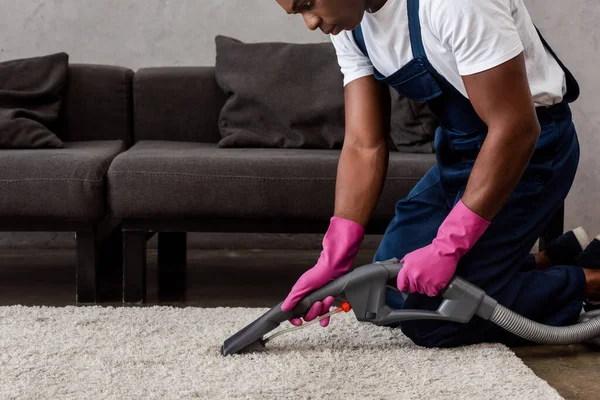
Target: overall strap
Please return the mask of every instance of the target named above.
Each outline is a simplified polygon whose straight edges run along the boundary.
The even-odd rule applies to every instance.
[[[543,44],[546,48],[551,54],[557,62],[564,72],[566,76],[567,86],[567,92],[565,96],[564,102],[573,102],[579,97],[580,93],[580,88],[578,83],[576,79],[569,69],[565,65],[560,59],[542,35],[540,31],[536,25],[536,30]]]
[[[419,0],[408,0],[407,3],[409,26],[409,31],[413,56],[416,58],[426,58],[425,50],[422,39],[419,11],[420,5]],[[355,42],[363,54],[368,57],[368,54],[361,25],[358,25],[352,32]]]
[[[419,14],[420,4],[419,0],[408,0],[407,3],[408,8],[408,12],[409,30],[412,50],[414,58],[426,58],[426,55],[424,47],[422,38],[420,16]]]
[[[361,25],[359,25],[352,31],[354,39],[357,45],[362,52],[366,57],[369,57],[367,50]]]

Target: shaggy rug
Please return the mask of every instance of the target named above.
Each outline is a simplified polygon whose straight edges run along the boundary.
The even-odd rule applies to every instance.
[[[157,307],[123,308],[98,307],[34,308],[17,306],[0,308],[0,399],[421,399],[562,399],[556,391],[536,375],[509,349],[500,345],[483,345],[447,350],[433,350],[416,347],[399,330],[358,323],[351,314],[336,315],[326,330],[317,325],[275,338],[263,352],[224,358],[219,353],[224,340],[264,313],[265,309],[241,308],[220,308],[210,309]]]

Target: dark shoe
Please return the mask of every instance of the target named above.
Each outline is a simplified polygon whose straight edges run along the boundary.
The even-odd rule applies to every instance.
[[[579,256],[577,261],[577,265],[583,268],[588,269],[600,269],[600,235],[597,235],[592,241]]]
[[[577,261],[577,265],[583,268],[588,269],[600,269],[600,235],[597,235],[592,241],[580,254]],[[600,301],[595,301],[587,300],[584,304],[584,311],[588,312],[600,309]]]
[[[584,251],[589,247],[590,241],[589,237],[582,227],[579,227],[565,233],[548,244],[545,253],[553,265],[577,265]],[[600,253],[600,239],[595,246]],[[600,260],[600,258],[595,259]]]

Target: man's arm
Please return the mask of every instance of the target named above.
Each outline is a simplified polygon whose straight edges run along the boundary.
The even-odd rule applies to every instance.
[[[463,77],[470,100],[479,116],[488,125],[488,134],[473,168],[462,202],[474,212],[489,221],[500,211],[520,180],[529,162],[540,134],[540,128],[528,82],[523,53],[515,58],[495,68],[476,74]]]
[[[387,170],[388,155],[387,136],[389,124],[390,92],[370,75],[351,81],[345,88],[346,134],[338,166],[334,217],[323,239],[323,250],[316,265],[301,276],[280,308],[284,311],[289,311],[307,294],[344,275],[352,266],[364,237],[364,230],[379,198]],[[322,302],[315,302],[304,318],[306,322],[328,312],[334,298],[329,297]],[[300,325],[303,320],[293,319],[289,321],[294,325]],[[325,326],[330,322],[327,317],[320,323]]]
[[[387,171],[389,155],[387,145],[387,136],[390,124],[390,96],[389,89],[380,83],[371,75],[353,81],[345,87],[346,133],[338,167],[336,189],[335,216],[354,221],[365,227],[379,199]]]

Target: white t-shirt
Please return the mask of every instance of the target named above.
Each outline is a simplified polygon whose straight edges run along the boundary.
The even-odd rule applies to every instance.
[[[536,106],[549,106],[560,102],[566,92],[566,81],[564,72],[542,43],[523,0],[420,0],[420,16],[423,42],[427,57],[434,68],[466,97],[468,97],[461,75],[469,75],[493,68],[524,52],[531,90]],[[384,76],[390,76],[414,58],[410,42],[407,9],[407,0],[390,0],[376,13],[365,13],[361,25],[369,57],[365,56],[356,44],[351,31],[344,31],[336,36],[331,36],[344,78],[344,86],[356,79],[373,74],[373,66]]]

